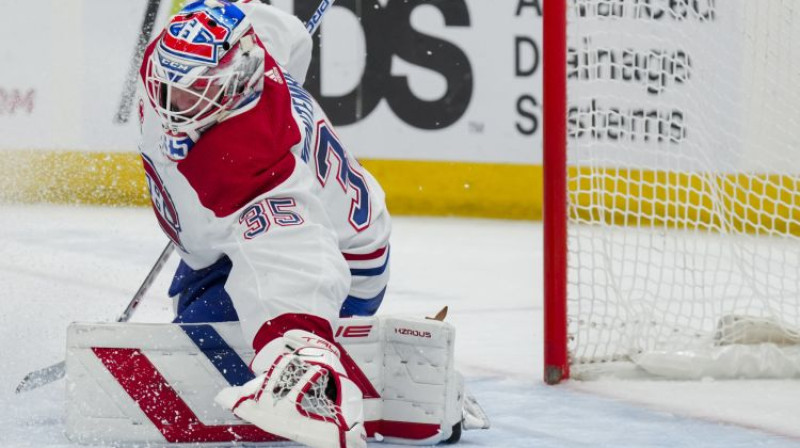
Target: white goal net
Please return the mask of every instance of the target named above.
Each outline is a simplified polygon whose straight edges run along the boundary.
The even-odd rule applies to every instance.
[[[568,238],[567,305],[568,350],[573,377],[587,376],[610,367],[632,365],[651,373],[673,377],[771,377],[800,376],[796,346],[800,320],[800,3],[788,0],[575,0],[568,2],[567,25]]]

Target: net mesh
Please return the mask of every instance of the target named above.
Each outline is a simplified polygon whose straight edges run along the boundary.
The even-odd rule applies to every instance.
[[[574,375],[580,377],[581,366],[630,361],[643,353],[658,351],[684,351],[715,344],[715,334],[733,321],[763,322],[794,335],[800,326],[800,212],[800,66],[800,22],[794,19],[798,7],[791,0],[710,0],[669,2],[572,0],[568,13],[568,193],[570,221],[568,227],[568,302],[569,348]]]
[[[340,410],[331,397],[336,391],[334,384],[330,384],[330,375],[327,370],[323,368],[322,373],[306,392],[301,392],[300,405],[301,413],[307,417],[314,417],[336,423]],[[280,375],[272,390],[273,397],[276,401],[287,397],[291,391],[309,371],[312,367],[299,357],[294,355]]]

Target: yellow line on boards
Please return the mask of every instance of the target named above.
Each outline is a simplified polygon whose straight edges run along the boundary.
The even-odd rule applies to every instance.
[[[569,170],[568,187],[571,218],[584,223],[601,223],[637,227],[669,228],[706,231],[725,234],[744,233],[767,235],[789,235],[800,236],[800,176],[774,174],[710,173],[698,172],[694,173],[595,167],[573,168]]]
[[[541,166],[524,165],[382,160],[361,160],[362,164],[378,179],[385,191],[390,212],[397,215],[457,216],[515,219],[541,219]],[[0,170],[7,175],[0,177],[0,201],[29,203],[36,202],[125,206],[149,204],[144,175],[138,154],[129,153],[96,153],[77,151],[49,152],[25,151],[3,151],[0,161]]]
[[[172,0],[172,2],[169,14],[170,17],[176,14],[186,2],[186,0]]]
[[[757,174],[678,173],[661,171],[582,167],[569,169],[569,198],[571,219],[586,223],[602,223],[626,226],[687,229],[724,233],[792,234],[800,237],[800,176]],[[542,219],[542,166],[430,161],[369,160],[360,161],[380,182],[386,193],[388,209],[395,215],[455,216],[512,219]],[[3,151],[0,160],[0,201],[28,203],[38,202],[124,206],[144,206],[150,204],[140,158],[135,153],[97,153],[78,151]]]
[[[6,202],[32,203],[37,202],[79,204],[112,205],[144,205],[149,204],[142,165],[138,155],[129,153],[98,153],[78,151],[58,151],[50,152],[28,151],[2,151],[0,162],[0,169],[4,174],[0,180],[0,199]]]
[[[381,160],[361,160],[362,164],[376,177],[385,190],[390,213],[404,215],[458,216],[515,219],[542,219],[542,167],[532,165],[491,164],[456,162],[436,162]]]

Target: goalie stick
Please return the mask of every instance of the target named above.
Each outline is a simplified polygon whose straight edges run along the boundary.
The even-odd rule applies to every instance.
[[[16,387],[15,393],[23,392],[37,388],[63,378],[65,374],[65,360],[48,367],[34,371],[25,376],[20,384]],[[164,249],[161,255],[123,313],[118,317],[117,322],[127,322],[155,278],[174,249],[171,241]],[[313,35],[320,26],[322,18],[329,8],[334,4],[335,0],[323,0],[305,24],[308,34]],[[146,17],[145,22],[142,33],[149,35],[149,31],[145,31],[144,26],[151,26],[155,14],[153,13]],[[149,5],[158,5],[160,1],[150,0]],[[124,109],[123,105],[120,110]]]
[[[165,247],[159,257],[138,289],[123,312],[119,316],[116,321],[120,323],[129,321],[132,316],[134,311],[158,275],[174,249],[173,243],[169,242]],[[65,360],[58,363],[32,372],[25,376],[21,382],[16,388],[15,393],[19,393],[31,390],[53,382],[64,377],[65,373]]]
[[[325,13],[333,4],[336,0],[323,0],[309,19],[306,23],[306,28],[309,34],[312,35],[315,33],[321,23],[322,18]]]

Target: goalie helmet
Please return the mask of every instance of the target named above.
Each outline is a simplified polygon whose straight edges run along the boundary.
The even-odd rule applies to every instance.
[[[241,9],[226,1],[214,0],[203,0],[190,3],[172,17],[159,38],[153,51],[145,63],[145,87],[149,98],[159,116],[166,131],[172,135],[196,135],[216,123],[256,102],[263,90],[264,50],[258,43],[252,25]],[[179,159],[187,155],[172,153],[172,158]]]

